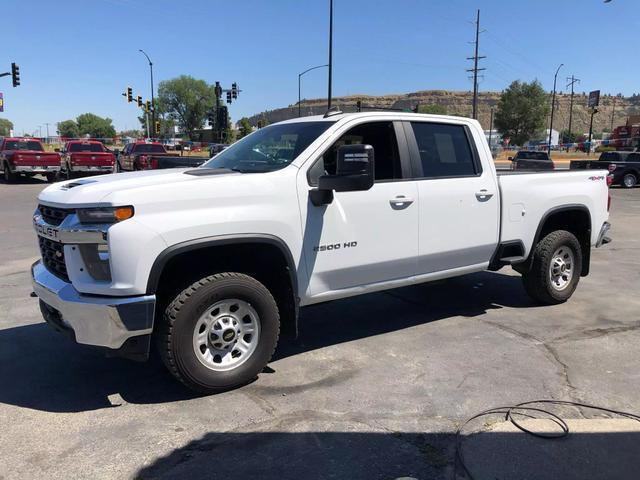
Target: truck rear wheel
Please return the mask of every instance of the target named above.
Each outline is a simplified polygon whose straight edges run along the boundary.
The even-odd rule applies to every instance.
[[[163,320],[159,328],[158,344],[161,358],[171,373],[189,388],[202,393],[215,393],[243,385],[255,379],[267,364],[274,352],[279,337],[279,314],[277,304],[268,289],[252,277],[238,273],[221,273],[206,277],[194,283],[177,295],[165,310]]]
[[[533,254],[533,262],[530,270],[523,274],[523,282],[526,292],[536,301],[547,305],[563,303],[571,297],[578,284],[582,267],[582,254],[580,244],[576,237],[568,231],[558,230],[548,234],[536,245]]]
[[[637,184],[638,180],[635,174],[631,173],[628,173],[623,176],[622,185],[626,188],[632,188]]]
[[[5,161],[3,171],[3,176],[5,183],[13,183],[17,180],[17,175],[11,171],[7,163]]]

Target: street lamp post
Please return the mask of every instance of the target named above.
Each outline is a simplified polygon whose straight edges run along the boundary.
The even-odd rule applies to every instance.
[[[548,142],[548,153],[550,156],[551,148],[551,144],[553,125],[554,114],[555,106],[556,86],[557,82],[557,78],[559,71],[563,64],[560,64],[557,69],[555,73],[554,80],[554,84],[552,98],[552,105],[550,123]]]
[[[320,65],[313,67],[310,68],[298,74],[298,117],[302,116],[301,115],[301,77],[308,72],[316,69],[329,66],[328,64],[323,64],[325,65]]]
[[[490,152],[492,152],[492,133],[493,128],[494,110],[494,106],[490,106],[490,122],[489,137],[488,141],[490,149]],[[492,153],[492,157],[493,155],[493,153]]]
[[[149,64],[150,70],[150,74],[151,96],[151,106],[152,128],[148,127],[148,131],[155,131],[155,102],[154,93],[153,70],[153,64],[151,60],[147,54],[141,49],[138,50],[147,58]]]
[[[332,47],[333,25],[333,0],[330,0],[330,7],[329,30],[329,48],[328,71],[328,110],[330,110],[332,106]]]

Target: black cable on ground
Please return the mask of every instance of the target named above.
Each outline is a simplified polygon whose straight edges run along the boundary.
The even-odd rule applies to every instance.
[[[570,433],[568,425],[560,416],[546,409],[532,406],[541,404],[552,405],[559,405],[583,408],[604,412],[632,419],[640,422],[640,415],[578,402],[547,399],[543,399],[520,403],[516,405],[497,407],[483,411],[469,418],[455,432],[455,449],[453,479],[457,480],[458,464],[464,473],[470,480],[474,478],[465,463],[462,448],[462,430],[473,420],[490,415],[505,414],[504,419],[509,421],[520,430],[535,437],[547,439],[557,439],[566,437]],[[559,431],[555,433],[542,433],[534,432],[522,426],[514,417],[539,418],[544,418],[553,422],[559,427]]]

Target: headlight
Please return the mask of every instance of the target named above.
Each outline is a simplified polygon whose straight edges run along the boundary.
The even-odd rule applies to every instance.
[[[108,223],[116,223],[131,218],[134,214],[134,210],[132,206],[126,206],[124,207],[114,207],[94,208],[78,209],[77,212],[78,217],[81,223],[89,223],[93,224]]]

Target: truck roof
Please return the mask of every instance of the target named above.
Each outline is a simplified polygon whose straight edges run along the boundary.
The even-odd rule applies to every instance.
[[[334,122],[342,120],[363,117],[369,118],[382,117],[388,118],[393,117],[406,119],[408,117],[426,120],[430,120],[434,121],[441,120],[451,120],[458,121],[462,120],[471,121],[475,120],[466,117],[446,115],[424,114],[400,111],[387,111],[382,110],[378,111],[357,112],[345,113],[337,111],[333,112],[328,115],[317,115],[302,117],[298,117],[282,121],[276,123],[316,122],[321,121]]]
[[[12,137],[10,138],[5,138],[2,140],[7,141],[33,141],[40,142],[40,140],[35,138],[29,137]]]

